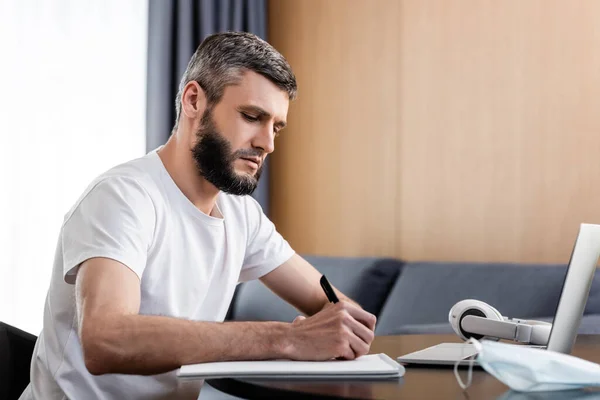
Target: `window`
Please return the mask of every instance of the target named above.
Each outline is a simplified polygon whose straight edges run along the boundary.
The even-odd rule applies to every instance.
[[[115,165],[143,155],[145,151],[145,117],[147,30],[147,0],[2,0],[0,6],[0,138],[0,320],[37,335],[42,327],[44,301],[50,280],[58,235],[64,216],[93,178]]]

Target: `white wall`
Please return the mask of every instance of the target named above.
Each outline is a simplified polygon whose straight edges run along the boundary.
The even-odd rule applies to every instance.
[[[43,307],[52,268],[55,247],[64,215],[92,179],[111,166],[145,154],[145,103],[147,35],[147,0],[0,0],[0,320],[36,334],[41,330]]]

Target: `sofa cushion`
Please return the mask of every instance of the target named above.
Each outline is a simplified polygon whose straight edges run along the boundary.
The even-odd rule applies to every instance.
[[[439,323],[435,324],[410,324],[404,325],[397,327],[397,331],[388,334],[400,335],[417,334],[450,334],[454,333],[453,329],[449,323]]]
[[[600,315],[600,271],[597,270],[596,272],[591,286],[589,295],[584,313],[585,315],[592,314],[596,315]]]
[[[303,257],[318,270],[326,275],[331,284],[360,304],[366,310],[378,316],[391,289],[395,282],[402,265],[401,261],[390,259],[366,258],[348,258],[309,256]],[[283,300],[278,297],[259,281],[255,280],[241,284],[237,288],[228,319],[247,321],[251,320],[262,321],[272,320],[290,322],[300,313]]]
[[[600,314],[593,314],[591,315],[584,315],[581,322],[578,332],[580,334],[600,334]]]
[[[379,318],[376,334],[383,335],[396,334],[402,331],[403,325],[413,325],[447,323],[449,311],[454,304],[463,299],[476,299],[486,302],[500,311],[501,315],[520,318],[552,317],[555,313],[566,272],[565,265],[526,265],[487,263],[483,264],[469,263],[429,263],[422,262],[405,264],[399,278],[385,304]]]

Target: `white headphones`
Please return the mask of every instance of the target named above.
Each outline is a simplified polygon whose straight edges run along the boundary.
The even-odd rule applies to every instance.
[[[498,310],[487,304],[481,301],[470,299],[466,299],[455,304],[451,309],[449,313],[449,321],[457,335],[461,337],[465,341],[472,337],[478,340],[484,338],[490,340],[508,339],[523,343],[539,345],[547,345],[551,330],[552,324],[546,322],[503,317]]]

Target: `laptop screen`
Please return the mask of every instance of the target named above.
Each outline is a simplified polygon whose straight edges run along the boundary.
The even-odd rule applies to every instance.
[[[558,301],[547,348],[551,350],[566,353],[570,353],[575,340],[589,294],[600,252],[600,225],[582,224],[577,237],[570,257],[563,284],[560,297]]]

